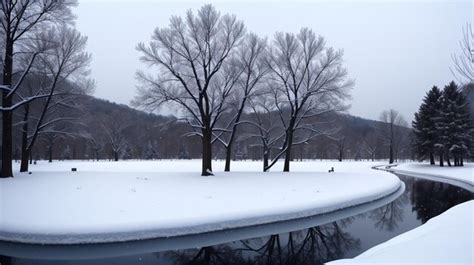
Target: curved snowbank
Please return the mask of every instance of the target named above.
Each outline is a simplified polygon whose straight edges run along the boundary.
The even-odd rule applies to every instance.
[[[473,218],[474,208],[474,200],[472,200],[453,207],[440,215],[431,219],[425,224],[368,250],[355,258],[335,261],[327,264],[383,264],[387,263],[396,264],[473,264],[474,260],[473,250],[474,230]]]
[[[199,165],[199,161],[176,162],[170,161],[147,162],[97,163],[75,161],[52,164],[49,168],[39,164],[31,175],[18,173],[16,179],[0,179],[0,240],[29,243],[64,244],[114,242],[193,234],[299,218],[323,213],[379,199],[398,190],[401,184],[397,177],[389,173],[371,170],[372,163],[303,162],[294,164],[293,168],[299,172],[281,173],[234,172],[230,173],[217,172],[215,176],[201,178],[197,173],[175,171],[186,171]],[[260,163],[243,162],[234,164],[234,168],[259,171]],[[73,166],[78,168],[78,173],[64,170]],[[336,173],[328,173],[327,168],[335,166]],[[121,167],[120,173],[112,172]]]
[[[416,177],[439,181],[458,186],[467,190],[474,192],[474,164],[470,163],[465,163],[464,167],[440,167],[436,165],[430,165],[426,163],[407,163],[403,164],[399,164],[389,169],[395,173],[408,175]]]

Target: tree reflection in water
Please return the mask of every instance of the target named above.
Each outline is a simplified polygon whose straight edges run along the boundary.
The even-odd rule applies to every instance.
[[[416,211],[417,217],[422,223],[426,223],[430,219],[442,213],[452,207],[463,202],[474,199],[474,194],[468,191],[458,187],[444,183],[424,180],[414,180],[411,188],[412,192],[411,193],[412,211]]]
[[[407,192],[404,192],[401,196],[392,202],[384,206],[378,208],[370,212],[369,213],[369,219],[373,220],[376,228],[380,230],[384,230],[392,232],[398,228],[398,224],[403,222],[404,216],[404,209],[409,202],[409,197]]]
[[[0,256],[0,265],[11,265],[12,263],[12,258],[10,257],[5,256],[1,255]]]
[[[192,250],[170,251],[163,254],[173,261],[174,261],[174,264],[180,264],[184,265],[191,264],[196,265],[227,264],[247,264],[244,260],[242,256],[231,247],[227,245],[218,245],[216,246],[204,247],[197,250]]]
[[[273,235],[266,237],[248,240],[244,240],[232,243],[232,247],[228,244],[202,248],[198,250],[171,251],[167,253],[168,257],[173,260],[175,264],[194,264],[198,265],[231,264],[250,264],[254,265],[275,264],[281,265],[292,264],[322,264],[327,261],[341,258],[347,250],[359,248],[360,243],[360,239],[355,239],[348,233],[343,230],[344,222],[334,222],[329,224],[285,234]]]

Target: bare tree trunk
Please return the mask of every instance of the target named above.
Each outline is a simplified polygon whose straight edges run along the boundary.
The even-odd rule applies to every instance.
[[[435,161],[433,153],[430,152],[429,156],[430,154],[430,165],[435,165]]]
[[[389,164],[392,164],[394,161],[394,152],[393,148],[394,134],[394,125],[392,121],[390,124],[390,138],[389,155]]]
[[[98,149],[94,149],[95,157],[96,161],[99,161],[99,150]]]
[[[292,148],[288,147],[285,153],[285,157],[284,164],[283,172],[289,172],[290,170],[290,164],[291,158],[290,160],[291,154],[291,149]]]
[[[440,154],[439,159],[439,165],[440,167],[444,167],[444,165],[443,154]]]
[[[118,151],[113,150],[115,151],[113,151],[114,155],[114,161],[118,161],[119,160]]]
[[[266,147],[264,147],[263,154],[263,172],[266,172],[267,166],[268,168],[269,160],[269,152]]]
[[[21,153],[21,161],[20,172],[27,172],[28,170],[28,160],[29,156],[28,143],[28,129],[29,109],[29,104],[25,104],[25,111],[23,121],[22,132]]]
[[[30,155],[27,150],[28,149],[23,149],[23,145],[22,147],[21,156],[20,168],[20,172],[27,172],[28,170],[28,159],[30,156]]]
[[[12,111],[5,111],[5,109],[2,113],[2,163],[0,179],[1,178],[13,177],[12,165],[12,161],[13,135],[12,137],[13,124]],[[13,59],[13,40],[8,37],[5,43],[5,49],[3,73],[3,85],[6,86],[11,87],[12,83]],[[2,107],[7,108],[12,106],[12,97],[8,95],[10,91],[3,90],[2,97]]]
[[[451,164],[449,153],[447,153],[446,156],[446,160],[449,167],[453,166]]]
[[[288,133],[287,138],[288,136],[287,143],[287,148],[285,152],[285,156],[284,167],[283,172],[289,172],[290,170],[291,152],[293,141],[293,129],[295,121],[294,122],[293,117],[288,128]]]
[[[212,133],[211,129],[203,129],[202,146],[202,176],[208,176],[213,175],[212,170]]]
[[[343,159],[343,151],[341,150],[339,150],[339,159],[338,159],[341,163]]]
[[[50,143],[49,147],[48,148],[48,152],[49,158],[48,162],[51,163],[52,163],[53,151],[53,143]]]
[[[230,140],[227,147],[226,148],[226,154],[225,167],[224,171],[227,172],[231,171],[230,170],[230,166],[232,155],[232,141],[234,140]]]
[[[27,172],[29,167],[29,154],[27,150],[28,149],[23,149],[23,143],[22,146],[21,159],[20,172]]]
[[[395,163],[394,162],[393,147],[391,142],[389,150],[389,164]]]

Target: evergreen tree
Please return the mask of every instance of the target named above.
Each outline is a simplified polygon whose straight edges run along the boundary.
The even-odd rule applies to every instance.
[[[451,143],[449,151],[452,155],[454,159],[455,166],[463,166],[463,162],[464,158],[469,154],[470,147],[472,143],[472,126],[470,114],[470,108],[466,97],[463,93],[458,90],[459,95],[454,102],[456,113],[456,118],[454,121],[454,128],[453,133],[451,136]]]
[[[417,155],[418,159],[423,160],[429,158],[432,165],[435,164],[434,158],[435,150],[436,152],[435,146],[437,139],[436,117],[441,106],[441,96],[442,94],[438,87],[434,86],[425,96],[418,112],[415,114],[415,118],[412,124],[414,131],[414,138],[413,140],[414,150]]]
[[[445,158],[449,166],[451,166],[450,158],[454,157],[455,166],[459,166],[463,164],[463,158],[467,153],[472,140],[470,134],[472,129],[470,124],[469,109],[465,96],[460,91],[455,83],[452,82],[444,88],[441,99],[441,107],[436,118],[436,127],[438,131],[437,141],[436,141],[435,145],[440,155],[440,166],[443,166],[443,157]]]

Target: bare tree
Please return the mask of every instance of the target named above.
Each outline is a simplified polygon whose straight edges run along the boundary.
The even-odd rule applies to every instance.
[[[474,83],[474,34],[471,23],[466,23],[466,26],[462,28],[463,34],[463,38],[460,42],[461,53],[457,55],[455,54],[452,55],[452,59],[454,64],[454,69],[450,68],[451,71],[460,83],[464,83],[463,80],[467,80],[467,83]]]
[[[105,145],[102,139],[99,139],[97,136],[89,134],[85,134],[83,138],[86,139],[86,140],[92,149],[94,158],[97,161],[101,160],[100,159],[100,151],[104,149]]]
[[[337,138],[333,140],[334,144],[336,147],[338,154],[338,161],[342,162],[344,158],[344,153],[347,146],[346,146],[347,144],[346,137],[341,135]]]
[[[389,146],[389,162],[390,164],[394,163],[395,159],[395,154],[397,147],[401,140],[402,135],[399,127],[402,126],[406,127],[407,123],[399,112],[393,109],[383,111],[380,115],[380,120],[385,123],[381,129],[385,132],[382,134],[386,136],[385,144]]]
[[[76,4],[76,0],[19,0],[15,1],[7,0],[2,0],[0,4],[1,42],[4,51],[1,62],[3,67],[1,91],[2,89],[2,106],[0,109],[2,112],[2,168],[1,177],[12,177],[12,150],[13,144],[12,140],[13,120],[12,118],[14,110],[24,104],[45,95],[38,94],[34,96],[26,98],[21,98],[15,102],[18,89],[28,73],[33,62],[40,51],[27,54],[30,58],[30,63],[23,69],[14,69],[15,59],[19,54],[26,55],[18,52],[24,44],[30,42],[31,38],[30,34],[41,27],[49,23],[54,22],[67,23],[72,21],[73,17],[70,8]],[[20,77],[15,83],[13,82],[14,70],[21,72]]]
[[[40,33],[37,37],[38,46],[43,46],[42,42],[54,42],[54,47],[43,53],[39,54],[36,62],[33,67],[33,71],[38,75],[44,78],[40,85],[44,85],[36,90],[45,95],[41,100],[40,106],[37,110],[34,121],[33,127],[28,137],[23,137],[21,167],[20,172],[28,171],[28,157],[38,137],[38,135],[56,123],[69,120],[71,118],[58,115],[54,115],[59,106],[68,106],[71,102],[71,98],[63,95],[78,93],[82,93],[81,85],[78,80],[82,81],[89,73],[87,67],[91,58],[90,54],[84,52],[87,39],[74,29],[63,26],[64,27],[51,27],[48,31]],[[29,111],[25,111],[25,115],[23,120],[25,127],[29,121]],[[23,127],[23,134],[28,133],[28,129]]]
[[[142,54],[141,60],[151,66],[156,66],[158,69],[156,77],[139,72],[137,76],[142,85],[133,104],[153,110],[167,102],[175,103],[184,109],[190,125],[198,130],[197,134],[202,138],[202,176],[212,175],[212,143],[214,133],[219,131],[216,124],[223,113],[226,109],[232,85],[221,85],[225,82],[225,76],[221,75],[221,69],[226,65],[239,44],[245,32],[243,23],[237,20],[235,16],[227,15],[221,16],[212,5],[205,5],[195,14],[189,9],[185,18],[173,16],[167,28],[157,28],[154,32],[151,42],[147,45],[140,43],[137,48]]]
[[[366,134],[363,139],[363,146],[365,150],[368,154],[371,160],[374,161],[375,159],[376,152],[378,151],[379,143],[379,135],[375,132],[370,132]]]
[[[307,28],[302,28],[298,34],[286,33],[279,33],[275,35],[274,45],[268,57],[268,66],[272,73],[271,83],[274,101],[280,119],[285,129],[285,139],[280,151],[269,165],[271,168],[281,156],[285,155],[284,171],[290,171],[291,150],[294,145],[302,144],[317,136],[325,133],[318,128],[316,124],[310,124],[305,121],[326,113],[345,109],[341,101],[348,97],[348,92],[354,83],[346,79],[347,71],[342,66],[343,51],[335,51],[331,48],[326,48],[324,38],[316,35],[313,31]],[[295,141],[294,137],[297,130],[306,131],[305,136]]]
[[[127,144],[125,134],[125,130],[131,126],[127,121],[125,121],[120,117],[116,114],[111,114],[110,118],[102,120],[102,127],[104,130],[107,140],[110,145],[113,155],[114,162],[119,160],[120,151],[121,153]]]
[[[252,34],[247,35],[235,56],[236,57],[233,63],[236,70],[234,73],[238,78],[236,81],[235,87],[232,92],[230,103],[231,117],[227,122],[225,127],[227,130],[222,131],[217,138],[224,146],[226,153],[225,167],[224,171],[230,171],[230,163],[232,158],[233,144],[237,135],[237,131],[238,127],[241,123],[241,118],[248,103],[248,101],[258,93],[258,85],[268,70],[263,60],[263,58],[266,46],[266,40],[260,38],[256,35],[251,33]]]

